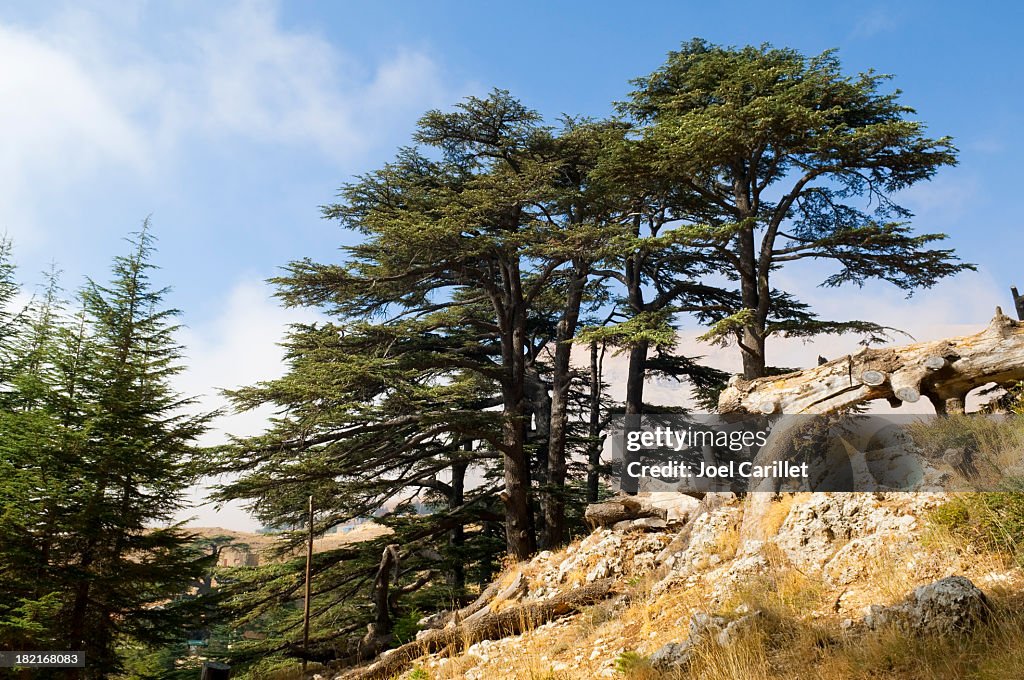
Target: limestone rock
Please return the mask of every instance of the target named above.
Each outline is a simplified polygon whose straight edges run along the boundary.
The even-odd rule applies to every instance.
[[[682,524],[695,517],[700,511],[703,503],[698,499],[680,492],[650,492],[645,494],[645,497],[652,507],[666,511],[666,521],[671,524]]]
[[[983,592],[964,576],[951,576],[917,588],[901,603],[890,607],[872,606],[864,619],[865,625],[871,630],[892,624],[916,634],[927,635],[954,635],[970,633],[978,623],[985,622],[990,612],[989,604]]]
[[[659,671],[668,672],[676,670],[684,670],[690,666],[693,654],[693,643],[688,639],[680,642],[669,642],[658,649],[650,656],[650,661],[653,668]]]

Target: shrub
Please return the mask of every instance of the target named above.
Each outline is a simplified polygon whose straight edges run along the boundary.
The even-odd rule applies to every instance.
[[[1012,556],[1019,564],[1024,565],[1024,492],[992,492],[968,494],[957,497],[933,511],[930,518],[933,523],[968,541],[978,548],[1006,553]]]

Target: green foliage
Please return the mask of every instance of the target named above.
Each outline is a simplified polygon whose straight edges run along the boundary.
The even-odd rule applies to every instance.
[[[680,223],[686,249],[703,254],[726,279],[739,285],[739,300],[703,308],[712,325],[708,337],[716,341],[731,336],[740,342],[748,378],[764,375],[764,340],[772,334],[808,337],[820,333],[857,332],[870,342],[885,338],[886,329],[864,321],[824,322],[783,292],[771,289],[771,274],[789,262],[805,259],[825,260],[836,268],[821,285],[861,284],[874,278],[886,281],[909,293],[974,266],[960,263],[951,250],[932,247],[946,236],[932,233],[914,235],[907,224],[911,213],[894,201],[898,192],[956,163],[956,150],[949,137],[927,138],[923,123],[910,119],[915,112],[885,87],[890,77],[871,72],[845,76],[834,50],[809,58],[794,50],[769,46],[723,47],[696,38],[669,55],[665,64],[647,77],[637,79],[630,99],[620,105],[620,113],[634,124],[637,135],[620,144],[603,171],[620,181],[672,188],[674,198],[666,207]]]
[[[1000,453],[1024,449],[1024,423],[1021,418],[1015,417],[990,416],[971,413],[973,414],[954,414],[917,423],[910,424],[907,429],[915,445],[920,448],[925,455],[932,457],[942,455],[948,448],[957,448],[969,453],[978,453],[995,460]]]
[[[1024,566],[1024,492],[991,492],[983,493],[965,494],[954,498],[933,511],[930,519],[936,525],[944,528],[982,549],[1002,552],[1013,557],[1020,565]]]
[[[632,676],[639,673],[650,671],[651,667],[650,661],[646,656],[634,651],[624,651],[618,655],[614,661],[614,668],[617,673],[628,676]]]
[[[417,633],[420,629],[418,622],[425,616],[424,612],[417,608],[411,608],[395,621],[392,631],[396,641],[403,644],[411,641],[415,639]]]
[[[204,431],[208,417],[183,414],[190,401],[174,393],[168,381],[181,370],[172,311],[161,308],[164,291],[151,289],[148,278],[152,239],[146,224],[133,241],[131,255],[115,258],[112,280],[108,287],[89,281],[81,295],[81,311],[72,318],[65,313],[55,276],[51,276],[46,295],[16,317],[0,367],[7,377],[0,401],[0,569],[5,587],[0,593],[0,646],[19,649],[84,649],[91,663],[86,677],[105,677],[122,667],[120,648],[135,649],[183,638],[186,624],[201,624],[192,601],[182,597],[205,568],[205,556],[189,549],[189,537],[170,523],[193,476],[188,466],[195,438]]]
[[[677,344],[676,330],[671,323],[671,315],[667,309],[656,312],[641,312],[623,322],[584,329],[578,334],[576,340],[580,343],[601,342],[624,348],[634,347],[641,342],[649,343],[671,349]]]

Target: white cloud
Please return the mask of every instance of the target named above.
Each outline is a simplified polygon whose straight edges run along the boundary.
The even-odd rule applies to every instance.
[[[355,160],[396,133],[405,138],[418,112],[457,99],[456,90],[445,83],[441,69],[428,54],[395,46],[390,55],[374,62],[357,58],[318,34],[282,26],[276,4],[244,2],[232,5],[197,5],[169,25],[153,26],[145,11],[118,13],[74,7],[52,13],[41,27],[0,23],[0,127],[0,230],[6,228],[23,244],[41,227],[35,216],[40,205],[59,199],[67,186],[85,185],[115,173],[149,179],[153,187],[167,182],[167,172],[184,149],[239,139],[247,143],[297,146],[336,162]]]
[[[205,411],[214,410],[228,403],[219,393],[219,389],[229,389],[279,377],[284,374],[283,348],[278,345],[285,337],[289,324],[308,323],[324,319],[312,310],[284,308],[273,298],[271,288],[259,281],[244,281],[235,285],[226,297],[222,311],[210,322],[185,328],[181,332],[180,342],[187,348],[187,371],[179,376],[176,388],[184,394],[201,396],[201,408]],[[222,441],[221,431],[242,435],[254,434],[259,431],[265,421],[265,414],[244,414],[223,417],[215,424],[217,430],[207,435],[206,444]]]
[[[225,299],[223,308],[217,317],[206,323],[183,329],[179,339],[187,349],[187,371],[179,376],[174,386],[183,394],[200,398],[195,410],[206,412],[230,406],[218,389],[236,388],[279,377],[285,373],[283,348],[278,345],[284,338],[290,324],[311,322],[323,319],[316,312],[302,309],[285,309],[271,297],[271,289],[261,282],[244,281],[235,285]],[[209,505],[204,505],[205,487],[191,489],[190,497],[194,506],[180,514],[181,519],[194,515],[198,518],[190,523],[200,526],[218,526],[240,530],[254,530],[258,526],[240,504],[234,503],[218,510]],[[200,443],[210,445],[224,442],[227,434],[246,436],[263,431],[272,412],[267,408],[236,415],[229,410],[218,418]]]
[[[138,169],[144,164],[144,133],[103,92],[95,77],[86,71],[75,57],[36,35],[0,25],[0,63],[5,65],[0,71],[0,126],[4,140],[0,147],[0,222],[19,243],[31,243],[35,227],[31,216],[38,203],[55,199],[72,178],[86,176],[106,163]]]
[[[165,95],[177,117],[171,124],[202,129],[213,134],[234,133],[260,141],[313,144],[327,155],[344,158],[364,151],[398,122],[447,99],[450,94],[434,61],[424,53],[399,49],[390,58],[370,68],[317,35],[281,29],[273,5],[245,3],[221,13],[209,25],[186,32],[187,53],[196,55],[165,74]]]

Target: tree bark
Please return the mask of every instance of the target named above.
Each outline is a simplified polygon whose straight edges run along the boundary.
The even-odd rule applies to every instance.
[[[398,569],[398,544],[390,544],[384,548],[375,579],[373,596],[376,613],[375,620],[375,631],[377,635],[386,635],[391,632],[393,623],[391,616],[389,591],[391,581]]]
[[[544,531],[542,545],[547,549],[557,548],[565,541],[565,502],[563,496],[566,478],[566,446],[569,392],[572,381],[571,357],[572,339],[576,333],[587,275],[586,270],[577,265],[571,270],[565,307],[557,328],[552,370],[552,387],[549,438],[546,461],[548,490],[544,498]]]
[[[638,416],[643,414],[643,397],[646,372],[646,364],[649,348],[649,341],[642,340],[637,342],[629,350],[626,389],[625,414]]]
[[[599,495],[599,470],[602,445],[600,417],[601,413],[601,401],[602,387],[601,364],[603,349],[599,352],[597,341],[591,341],[590,346],[590,393],[588,434],[589,438],[588,453],[587,499],[589,503],[596,503]]]
[[[766,375],[765,340],[763,330],[755,325],[744,327],[742,334],[740,347],[743,367],[743,377],[748,380],[759,378]]]
[[[950,411],[962,409],[964,397],[974,388],[990,383],[1008,387],[1024,379],[1024,322],[1011,320],[997,307],[994,318],[984,330],[973,335],[880,349],[866,349],[803,371],[752,380],[734,377],[720,396],[719,413],[742,411],[754,413],[819,414],[842,410],[871,400],[884,399],[897,404],[917,402],[922,396]]]
[[[505,528],[508,553],[516,559],[524,560],[536,550],[536,540],[530,497],[531,473],[525,447],[526,417],[525,381],[527,329],[527,313],[519,263],[514,260],[504,264],[502,271],[504,296],[498,307],[498,318],[502,320],[502,356],[505,375],[502,384],[503,407],[501,451],[503,455],[505,488],[502,497],[506,512]]]
[[[449,530],[448,542],[451,553],[452,565],[447,572],[446,579],[449,587],[460,591],[465,585],[465,566],[459,555],[459,551],[465,540],[465,526],[460,522]],[[452,466],[452,474],[451,489],[448,500],[449,511],[460,507],[464,503],[465,477],[468,467],[468,462],[455,462]],[[464,447],[465,451],[472,451],[472,442],[467,441]]]

